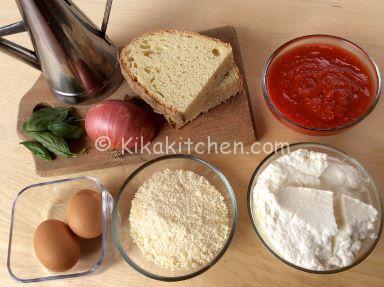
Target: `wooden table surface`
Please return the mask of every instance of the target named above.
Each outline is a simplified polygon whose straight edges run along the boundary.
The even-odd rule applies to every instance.
[[[384,65],[384,1],[378,0],[231,0],[178,0],[114,0],[108,34],[117,45],[123,44],[138,34],[154,29],[163,28],[199,31],[220,26],[233,25],[237,29],[259,137],[261,143],[312,141],[326,143],[343,150],[358,159],[372,175],[380,190],[384,187],[383,166],[384,159],[383,102],[379,103],[373,113],[359,125],[339,135],[323,137],[309,137],[290,131],[273,118],[262,99],[260,78],[263,66],[270,53],[281,44],[297,36],[318,33],[337,35],[352,40],[370,52],[380,66]],[[284,265],[268,253],[261,244],[251,226],[246,209],[246,193],[250,176],[265,154],[255,155],[205,155],[201,156],[221,168],[230,181],[236,193],[239,210],[239,222],[233,241],[223,258],[209,271],[191,280],[171,284],[154,281],[141,275],[128,266],[120,256],[116,256],[114,264],[106,272],[86,278],[34,284],[34,286],[187,286],[304,286],[384,286],[384,242],[383,237],[374,251],[363,263],[343,273],[331,275],[316,275],[304,273]],[[0,52],[0,193],[0,286],[15,286],[19,285],[7,274],[6,263],[11,205],[15,195],[21,188],[29,184],[45,180],[36,176],[31,155],[26,149],[20,146],[16,131],[17,103],[37,79],[39,72],[5,55]],[[99,177],[113,194],[135,167],[114,168],[83,173]],[[18,21],[20,17],[14,0],[0,0],[0,26]],[[101,22],[105,0],[82,0],[75,2],[97,23]],[[29,47],[31,47],[26,33],[7,37]]]

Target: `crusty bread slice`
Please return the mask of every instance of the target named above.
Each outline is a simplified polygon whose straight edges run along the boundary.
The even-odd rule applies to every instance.
[[[229,72],[225,75],[224,79],[220,82],[218,86],[213,89],[209,94],[207,99],[199,114],[206,113],[211,109],[225,102],[232,97],[239,94],[242,90],[242,82],[239,70],[237,66],[233,65]],[[131,99],[137,96],[128,96],[127,94],[126,99]]]
[[[217,106],[226,101],[232,97],[238,94],[242,91],[242,82],[240,74],[238,67],[234,64],[230,70],[226,75],[219,85],[210,92],[208,97],[204,105],[201,110],[201,113],[205,113],[212,108]]]
[[[209,94],[222,80],[233,64],[233,57],[231,45],[218,40],[190,32],[184,32],[159,30],[154,32],[150,32],[138,37],[122,49],[120,57],[120,63],[123,74],[133,90],[157,112],[163,114],[168,121],[176,128],[180,127],[200,114]]]

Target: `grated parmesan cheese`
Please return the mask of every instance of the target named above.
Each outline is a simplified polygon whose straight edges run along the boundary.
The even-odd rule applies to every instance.
[[[144,256],[162,268],[174,271],[195,269],[205,265],[211,261],[225,244],[229,231],[229,224],[228,211],[223,197],[207,179],[190,171],[166,169],[156,173],[140,186],[133,200],[129,218],[131,227],[130,234]]]

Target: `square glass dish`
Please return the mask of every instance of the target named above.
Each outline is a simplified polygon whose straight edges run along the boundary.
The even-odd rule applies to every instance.
[[[7,263],[8,271],[12,278],[19,282],[26,283],[77,277],[83,276],[102,271],[110,264],[113,253],[112,242],[110,239],[110,221],[113,204],[113,200],[111,195],[95,177],[84,176],[39,183],[30,185],[22,189],[17,195],[13,203],[9,239]],[[102,235],[94,239],[88,240],[80,239],[81,251],[80,259],[72,268],[64,272],[56,273],[45,268],[39,261],[34,252],[33,241],[34,231],[40,223],[48,219],[57,219],[66,222],[66,208],[70,198],[76,192],[83,189],[90,189],[102,193]]]

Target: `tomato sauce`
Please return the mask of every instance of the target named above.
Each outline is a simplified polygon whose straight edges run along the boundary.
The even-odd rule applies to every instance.
[[[267,73],[267,90],[274,105],[283,115],[300,126],[308,128],[327,129],[339,127],[354,121],[361,116],[369,109],[374,97],[373,86],[369,71],[365,64],[353,53],[341,47],[324,44],[306,44],[291,49],[280,56],[272,63]]]

